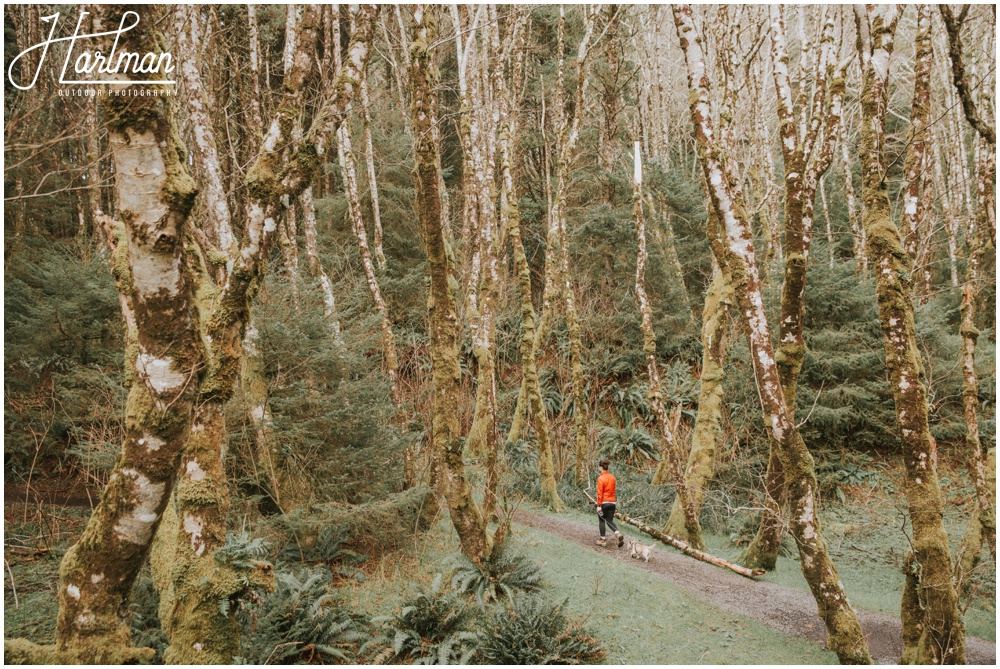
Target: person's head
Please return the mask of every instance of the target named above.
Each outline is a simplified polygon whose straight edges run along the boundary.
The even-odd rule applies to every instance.
[[[599,467],[601,471],[607,471],[609,470],[610,462],[608,459],[604,459],[599,462]]]

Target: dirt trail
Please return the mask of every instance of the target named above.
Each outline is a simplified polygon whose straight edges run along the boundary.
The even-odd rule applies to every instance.
[[[808,639],[825,645],[827,631],[817,613],[815,601],[809,593],[772,583],[748,579],[683,555],[651,539],[656,545],[653,558],[649,563],[630,559],[627,550],[609,547],[602,548],[595,545],[595,524],[519,511],[515,519],[520,523],[596,551],[601,552],[663,577],[681,589],[726,611],[755,619],[781,632]],[[897,664],[902,651],[901,624],[898,618],[855,609],[866,635],[871,653],[877,663]],[[967,655],[969,664],[996,665],[996,646],[994,642],[968,636]]]

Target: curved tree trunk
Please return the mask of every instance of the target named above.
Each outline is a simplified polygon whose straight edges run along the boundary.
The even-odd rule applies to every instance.
[[[169,661],[181,663],[228,663],[240,652],[239,631],[234,609],[225,605],[252,586],[274,587],[270,565],[248,559],[229,561],[217,553],[225,543],[229,493],[223,463],[227,438],[224,417],[225,404],[232,397],[242,364],[243,349],[252,299],[258,290],[277,226],[276,216],[286,202],[293,202],[309,187],[316,175],[316,165],[302,159],[303,154],[315,153],[317,144],[351,101],[366,60],[376,10],[370,6],[361,7],[349,50],[350,62],[314,118],[314,125],[303,138],[293,125],[316,72],[312,56],[320,39],[321,15],[316,6],[290,8],[286,33],[287,59],[285,94],[261,145],[261,151],[248,175],[250,198],[245,238],[224,286],[216,289],[202,259],[189,272],[200,281],[198,306],[203,324],[202,339],[210,344],[207,369],[201,384],[190,441],[181,459],[182,469],[171,524],[163,524],[156,540],[155,581],[161,592],[161,620],[171,642],[165,654]],[[281,151],[291,140],[290,157],[282,162]],[[316,127],[327,118],[330,125]]]
[[[191,286],[185,268],[183,244],[197,188],[182,163],[183,147],[171,124],[169,98],[122,98],[108,98],[108,114],[118,120],[108,128],[121,215],[126,222],[113,266],[116,282],[134,314],[136,336],[135,377],[126,407],[126,433],[122,452],[106,487],[78,542],[68,550],[61,562],[58,589],[59,612],[55,647],[43,647],[19,640],[5,642],[5,660],[41,663],[123,663],[152,659],[152,650],[130,648],[130,633],[125,614],[132,590],[174,486],[179,458],[189,439],[198,385],[205,358]],[[123,38],[121,47],[145,48],[159,42],[151,21],[140,24]]]
[[[728,268],[733,279],[735,297],[745,321],[751,356],[765,420],[769,426],[788,481],[788,493],[791,506],[791,530],[798,544],[803,574],[815,598],[829,637],[829,645],[843,663],[872,663],[862,629],[848,601],[821,534],[817,512],[818,492],[812,459],[801,438],[783,394],[760,289],[750,230],[740,215],[742,204],[735,202],[728,180],[724,157],[715,143],[711,117],[710,87],[700,40],[695,33],[692,10],[687,4],[673,7],[677,32],[688,68],[692,119],[698,144],[699,156],[718,224],[722,226],[725,242],[713,249],[720,264]]]
[[[797,111],[793,102],[782,9],[777,5],[771,5],[771,52],[785,166],[785,263],[781,297],[778,350],[775,358],[786,402],[793,420],[796,408],[797,381],[805,355],[804,329],[806,281],[813,229],[816,190],[822,176],[831,163],[838,135],[845,85],[842,68],[835,67],[833,48],[834,21],[829,10],[824,8],[822,32],[813,75],[811,114],[805,72],[810,65],[806,54],[801,55]],[[744,553],[742,561],[749,566],[772,570],[775,566],[784,525],[777,516],[783,504],[785,482],[781,468],[781,459],[775,456],[772,444],[765,484],[765,509],[759,531]],[[797,112],[799,118],[798,131],[794,120]],[[824,101],[829,88],[829,102]]]
[[[875,269],[876,291],[888,370],[901,434],[906,472],[906,494],[913,531],[914,566],[919,572],[921,610],[904,612],[921,630],[916,644],[904,648],[903,661],[921,663],[965,663],[964,631],[952,577],[951,557],[942,520],[943,503],[935,466],[936,450],[927,422],[928,408],[921,361],[914,330],[911,277],[912,266],[892,217],[885,176],[884,139],[888,69],[899,11],[895,5],[856,9],[859,55],[862,62],[862,123],[861,138],[863,223],[868,235],[869,257]]]

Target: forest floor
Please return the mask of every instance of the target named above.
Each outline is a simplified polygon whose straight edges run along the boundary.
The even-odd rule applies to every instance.
[[[810,593],[773,582],[747,578],[690,558],[639,533],[623,523],[619,523],[623,533],[645,544],[655,544],[650,562],[631,559],[627,547],[617,548],[612,540],[603,548],[596,545],[596,520],[589,522],[558,516],[522,511],[516,517],[518,522],[599,553],[629,563],[631,567],[650,572],[668,580],[682,590],[729,613],[754,619],[780,632],[824,644],[826,640],[826,630],[816,611],[816,603]],[[873,658],[880,663],[896,663],[902,652],[901,626],[898,618],[857,608],[857,612],[866,635]],[[996,664],[996,648],[994,642],[970,636],[967,641],[968,660],[970,664]]]
[[[642,664],[741,664],[836,663],[836,656],[824,648],[825,632],[795,557],[781,557],[776,571],[754,581],[687,557],[620,523],[627,537],[655,545],[650,563],[630,559],[626,549],[596,547],[597,524],[592,512],[575,509],[556,515],[525,503],[518,512],[512,533],[515,550],[541,564],[545,595],[585,622],[606,649],[609,663]],[[39,488],[25,507],[24,489],[8,485],[5,491],[5,546],[6,570],[17,584],[17,599],[5,578],[5,634],[50,642],[56,611],[55,585],[59,558],[81,531],[89,510],[85,491]],[[877,553],[879,546],[893,544],[886,518],[873,524],[860,515],[862,505],[855,500],[825,515],[825,529],[838,570],[867,633],[871,650],[878,662],[896,662],[900,650],[898,610],[902,579],[892,551]],[[442,560],[458,551],[457,539],[445,513],[438,522],[406,548],[362,564],[365,582],[346,579],[336,589],[355,612],[382,616],[396,609],[403,598],[448,569]],[[984,575],[983,588],[966,611],[969,663],[995,664],[995,582],[992,574]],[[726,535],[707,533],[708,551],[733,560],[741,550]],[[858,524],[882,540],[870,543]],[[995,569],[987,555],[982,570]],[[858,521],[853,524],[838,522],[840,516]]]

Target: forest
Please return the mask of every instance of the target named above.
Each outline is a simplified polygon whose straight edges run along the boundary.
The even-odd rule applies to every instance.
[[[996,7],[992,5],[4,5],[4,662],[15,664],[996,664]]]

